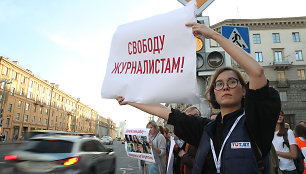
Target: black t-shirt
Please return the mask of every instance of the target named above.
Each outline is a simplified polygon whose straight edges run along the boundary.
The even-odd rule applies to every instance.
[[[269,152],[273,138],[276,124],[279,114],[281,106],[279,95],[277,91],[273,88],[269,87],[269,82],[268,84],[260,89],[254,90],[247,88],[244,107],[232,113],[228,114],[223,117],[223,123],[221,123],[221,114],[219,113],[216,119],[217,123],[216,129],[212,139],[214,144],[217,157],[219,153],[224,139],[237,117],[241,115],[245,109],[246,121],[247,127],[253,135],[255,140],[263,155],[264,156]],[[196,116],[188,116],[184,113],[178,110],[172,109],[172,111],[169,115],[168,124],[174,125],[174,133],[176,135],[190,144],[198,147],[204,128],[210,121],[209,119]],[[209,151],[204,164],[203,173],[209,174],[212,173],[216,173],[216,170],[211,151]]]

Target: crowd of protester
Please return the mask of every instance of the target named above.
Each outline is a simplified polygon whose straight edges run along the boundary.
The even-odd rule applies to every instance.
[[[156,164],[140,161],[141,169],[141,173],[162,174],[166,173],[169,158],[170,146],[170,137],[173,136],[175,144],[173,150],[173,163],[171,167],[173,172],[170,174],[191,174],[197,150],[197,148],[185,142],[175,135],[176,134],[171,133],[167,127],[159,126],[153,121],[151,121],[147,124],[147,128],[150,128],[150,144],[153,150],[155,159],[156,157]],[[295,126],[294,130],[291,130],[289,124],[284,122],[284,113],[285,112],[281,111],[277,123],[275,130],[274,137],[272,143],[276,150],[279,160],[279,167],[283,174],[299,174],[296,169],[294,161],[297,157],[297,150],[295,144],[301,150],[304,156],[306,156],[306,125],[304,121],[302,121]],[[201,112],[195,107],[193,106],[188,108],[184,111],[186,115],[201,116]],[[289,146],[285,146],[283,137],[285,133],[287,133]],[[216,117],[216,115],[212,113],[211,117]],[[305,161],[303,166],[306,168]],[[305,170],[303,174],[306,174],[306,170]],[[158,138],[156,139],[157,134]]]

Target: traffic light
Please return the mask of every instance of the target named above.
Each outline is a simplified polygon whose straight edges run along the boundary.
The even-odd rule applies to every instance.
[[[197,65],[197,70],[200,69],[204,68],[205,64],[205,38],[202,36],[200,35],[196,37],[197,41],[196,49]],[[208,22],[208,18],[202,17],[197,17],[197,23],[204,24],[208,25],[207,24]]]
[[[197,71],[214,71],[215,69],[224,65],[225,56],[225,52],[222,50],[221,52],[219,47],[215,49],[214,48],[210,48],[210,44],[209,40],[204,40],[206,39],[202,36],[197,36],[197,45],[196,49],[197,63]],[[201,17],[197,17],[197,23],[204,24],[209,27],[209,19],[207,16],[203,16]]]

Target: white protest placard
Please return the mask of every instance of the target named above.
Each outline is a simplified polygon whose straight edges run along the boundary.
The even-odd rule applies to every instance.
[[[173,174],[173,166],[174,158],[173,149],[175,145],[175,141],[173,136],[170,136],[170,147],[168,160],[167,165],[167,170],[166,174]]]
[[[123,96],[128,101],[143,103],[180,103],[193,104],[200,103],[196,78],[196,38],[193,36],[191,27],[186,27],[185,24],[191,22],[196,22],[195,13],[196,5],[196,1],[190,1],[186,6],[168,13],[155,16],[142,20],[119,26],[113,36],[107,68],[102,87],[101,93],[103,98],[113,99],[117,96]]]
[[[153,163],[155,163],[155,161],[152,149],[149,144],[149,136],[148,138],[149,130],[151,129],[126,129],[125,132],[125,137],[126,141],[125,143],[125,147],[127,154],[127,156],[138,159]]]

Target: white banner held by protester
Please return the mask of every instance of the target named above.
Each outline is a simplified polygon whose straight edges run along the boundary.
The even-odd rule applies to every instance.
[[[173,136],[170,136],[170,147],[168,160],[167,165],[167,170],[166,174],[173,174],[173,166],[174,158],[173,149],[175,145],[175,141]]]
[[[125,132],[125,137],[126,141],[125,143],[125,147],[127,154],[127,156],[135,158],[149,162],[155,163],[155,161],[152,149],[149,144],[149,136],[148,138],[149,130],[151,129],[126,129]]]
[[[113,37],[111,47],[107,68],[101,91],[103,98],[113,99],[117,96],[123,96],[128,101],[143,103],[180,103],[193,104],[200,103],[196,79],[196,39],[192,33],[192,28],[184,26],[188,22],[196,22],[195,13],[196,5],[196,1],[192,1],[184,7],[165,14],[154,16],[150,18],[119,26]]]

